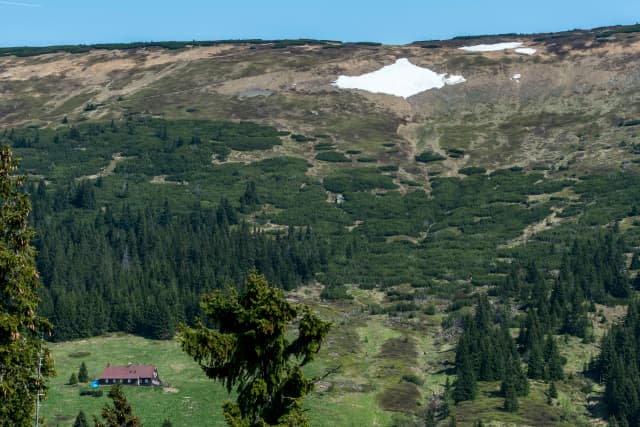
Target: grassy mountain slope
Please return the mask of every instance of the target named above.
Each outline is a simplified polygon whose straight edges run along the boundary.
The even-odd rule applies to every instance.
[[[154,47],[122,50],[94,50],[78,54],[58,53],[19,58],[11,56],[0,58],[0,85],[3,94],[0,109],[0,126],[5,128],[19,124],[40,123],[58,124],[65,115],[73,121],[116,118],[143,113],[169,118],[248,120],[263,122],[299,134],[327,134],[343,149],[358,149],[377,158],[388,158],[408,168],[407,173],[415,177],[425,170],[414,165],[413,156],[426,148],[443,154],[449,148],[464,149],[466,156],[446,162],[433,170],[451,174],[468,165],[496,168],[502,166],[543,164],[558,168],[573,160],[577,169],[618,168],[625,153],[616,146],[622,141],[637,143],[632,129],[618,125],[639,119],[638,88],[640,81],[636,65],[639,52],[637,33],[612,33],[598,30],[563,34],[466,39],[398,46],[374,46],[351,44],[313,44],[274,49],[272,44],[225,44],[169,50]],[[341,74],[361,74],[391,63],[398,56],[438,71],[464,75],[468,82],[418,94],[406,101],[388,96],[338,90],[329,84]],[[470,53],[456,49],[460,46],[517,39],[539,51],[531,57],[510,51]],[[388,154],[382,144],[396,142],[399,152]],[[608,150],[605,158],[616,161],[603,166],[601,151]],[[523,75],[519,81],[511,79],[515,73]]]
[[[412,425],[422,418],[429,401],[440,401],[447,378],[454,379],[454,349],[464,314],[472,312],[475,295],[487,293],[512,314],[511,333],[516,336],[527,305],[500,294],[514,266],[536,262],[547,283],[553,283],[575,240],[603,229],[620,230],[627,259],[625,275],[632,279],[638,274],[631,262],[640,247],[640,196],[640,35],[633,26],[551,34],[494,36],[413,43],[402,47],[328,42],[213,43],[209,45],[132,46],[92,49],[0,52],[0,142],[12,145],[23,160],[20,171],[31,177],[41,268],[45,284],[42,312],[58,323],[63,339],[86,338],[53,346],[60,372],[43,410],[50,425],[69,425],[80,407],[95,415],[106,398],[78,397],[78,389],[63,384],[80,362],[86,360],[95,375],[106,362],[126,363],[139,357],[156,364],[173,389],[132,391],[131,398],[145,422],[156,425],[168,416],[177,425],[192,425],[187,414],[219,421],[220,388],[204,379],[171,342],[153,342],[131,337],[87,338],[94,334],[117,330],[118,312],[109,304],[124,300],[134,305],[144,298],[160,296],[172,323],[197,316],[197,294],[236,277],[229,271],[212,281],[203,270],[167,272],[161,268],[177,258],[193,265],[198,242],[166,242],[166,224],[184,224],[227,203],[224,230],[240,228],[231,217],[280,242],[312,230],[316,262],[309,285],[290,292],[289,298],[307,303],[336,324],[311,374],[339,367],[338,371],[324,379],[308,402],[314,425]],[[478,399],[451,408],[461,426],[480,420],[498,425],[585,425],[603,423],[602,385],[583,375],[583,365],[598,353],[598,343],[559,334],[566,378],[557,384],[560,397],[547,401],[547,384],[534,380],[517,413],[504,412],[497,382],[482,382]],[[440,73],[461,74],[468,81],[404,99],[361,91],[342,91],[330,84],[341,74],[355,75],[375,70],[402,57]],[[626,299],[609,298],[588,311],[595,339],[624,315]],[[459,46],[515,40],[538,50],[532,57],[509,51],[466,53]],[[244,266],[266,257],[243,253],[238,264]],[[83,328],[74,328],[71,319],[83,319]],[[134,313],[129,331],[139,331]],[[100,322],[93,318],[102,313],[110,321]]]

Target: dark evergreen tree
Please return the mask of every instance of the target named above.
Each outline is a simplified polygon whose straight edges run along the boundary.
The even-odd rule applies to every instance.
[[[470,400],[475,400],[477,393],[477,382],[471,357],[464,357],[463,360],[457,369],[457,376],[453,385],[454,389],[453,388],[452,396],[455,402]]]
[[[95,427],[139,427],[142,425],[139,418],[133,415],[133,410],[124,393],[120,385],[116,384],[111,389],[107,396],[113,400],[113,406],[107,405],[102,409],[101,416],[106,421],[102,422],[95,417],[94,418],[94,423]]]
[[[96,205],[96,201],[95,190],[93,184],[88,180],[83,180],[77,187],[73,198],[71,202],[75,207],[85,209],[95,209]]]
[[[585,337],[587,330],[590,325],[584,300],[579,291],[574,291],[570,298],[569,304],[565,312],[561,332],[583,338]]]
[[[199,363],[209,377],[223,381],[229,393],[235,388],[238,395],[236,402],[227,402],[223,405],[226,422],[232,426],[309,425],[302,409],[302,400],[313,388],[313,380],[306,378],[302,371],[302,367],[313,360],[329,330],[331,324],[317,317],[307,308],[300,310],[285,300],[281,291],[270,287],[264,277],[254,271],[249,274],[244,294],[239,294],[232,289],[226,294],[217,291],[204,297],[202,308],[217,329],[212,330],[199,323],[192,329],[183,324],[180,329],[180,341],[183,349]],[[286,338],[287,326],[301,314],[298,326],[298,336],[292,341]]]
[[[514,385],[517,395],[523,397],[529,395],[529,382],[525,372],[522,368],[521,363],[520,357],[516,354],[514,354],[511,359],[507,371],[512,370],[506,374],[508,375],[512,375],[514,379]]]
[[[548,394],[548,396],[552,399],[556,399],[558,396],[558,394],[556,386],[554,381],[551,381],[549,385]]]
[[[254,208],[260,204],[260,199],[257,193],[257,189],[254,181],[249,181],[243,194],[240,198],[241,212],[251,212]]]
[[[519,355],[515,354],[510,356],[504,377],[501,384],[501,393],[506,397],[508,388],[512,388],[516,396],[526,396],[529,392],[529,386],[527,378],[522,369]]]
[[[78,383],[78,378],[75,372],[73,372],[70,377],[68,381],[68,384],[71,385],[77,385]]]
[[[531,310],[526,317],[525,327],[521,328],[518,340],[525,352],[530,352],[534,347],[538,347],[541,345],[543,336],[538,316],[535,310]]]
[[[78,414],[74,422],[73,427],[89,427],[89,424],[87,419],[85,413],[81,410]]]
[[[11,149],[3,145],[0,149],[0,397],[0,424],[4,426],[28,426],[33,424],[36,393],[46,391],[45,380],[54,373],[53,363],[47,347],[41,340],[41,334],[48,334],[52,327],[44,316],[37,312],[39,299],[37,292],[40,285],[35,263],[35,252],[30,242],[34,234],[27,222],[31,207],[28,196],[20,188],[23,184],[23,179],[11,176],[16,167]],[[44,358],[43,366],[38,377],[38,361],[40,357]]]
[[[521,288],[521,281],[518,273],[519,270],[517,265],[513,264],[510,269],[508,274],[504,281],[501,284],[501,290],[500,295],[507,297],[512,297],[518,295]]]
[[[230,203],[226,197],[222,197],[220,200],[219,206],[216,212],[216,217],[219,224],[222,224],[225,219],[227,223],[232,225],[238,223],[238,218],[235,210]]]
[[[82,362],[79,369],[77,378],[79,383],[84,383],[88,382],[89,379],[88,374],[88,370],[86,365],[85,362]]]
[[[566,361],[561,356],[556,342],[552,335],[547,335],[545,343],[544,357],[546,369],[545,370],[544,376],[546,380],[555,381],[562,380],[564,379],[563,366]]]
[[[510,384],[505,385],[504,395],[505,397],[503,406],[504,406],[505,411],[510,412],[517,412],[519,405],[516,392],[514,386]]]
[[[532,379],[543,379],[545,376],[545,365],[542,348],[542,343],[535,343],[531,348],[528,355],[527,370],[527,376]]]

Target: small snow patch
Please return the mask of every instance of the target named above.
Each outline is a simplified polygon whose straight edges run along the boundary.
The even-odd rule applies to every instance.
[[[536,49],[530,48],[518,48],[514,50],[516,53],[528,55],[532,55],[536,53]]]
[[[523,44],[520,42],[501,42],[503,43],[487,44],[483,44],[471,46],[464,46],[458,49],[471,52],[490,52],[503,50],[520,48]]]
[[[511,49],[514,49],[516,53],[528,55],[532,55],[536,53],[536,49],[530,48],[522,47],[523,43],[521,42],[501,42],[503,43],[488,44],[484,44],[469,46],[464,46],[458,49],[463,50],[469,52],[492,52]]]
[[[465,82],[464,76],[458,75],[439,74],[427,68],[419,67],[413,64],[406,58],[401,58],[391,65],[387,65],[376,71],[358,76],[341,76],[332,84],[342,89],[360,89],[375,93],[380,93],[398,96],[406,98],[427,90]]]
[[[460,75],[453,75],[449,77],[446,77],[445,80],[445,84],[450,85],[452,85],[462,83],[466,81],[464,77]]]

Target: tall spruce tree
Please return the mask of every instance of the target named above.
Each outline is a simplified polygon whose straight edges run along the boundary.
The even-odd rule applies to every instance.
[[[508,375],[512,375],[514,384],[516,391],[517,395],[523,397],[529,395],[529,383],[526,374],[523,370],[521,364],[521,360],[518,354],[514,353],[510,359],[506,370]]]
[[[41,334],[48,333],[51,329],[50,323],[36,313],[39,300],[37,292],[39,281],[35,263],[35,252],[30,242],[34,234],[27,222],[31,207],[28,195],[19,189],[23,184],[23,180],[10,175],[17,168],[10,147],[4,146],[0,150],[0,426],[32,426],[37,392],[45,392],[44,379],[54,374],[53,363],[48,349],[41,341]],[[40,370],[41,378],[38,377],[38,359],[43,356],[43,363]]]
[[[89,424],[86,417],[85,413],[81,410],[78,414],[74,422],[73,427],[89,427]]]
[[[523,397],[529,395],[529,385],[527,375],[522,368],[521,359],[519,355],[516,351],[513,351],[508,359],[504,377],[501,386],[501,390],[505,398],[504,405],[504,409],[509,412],[514,412],[518,410],[519,406],[517,397]]]
[[[549,334],[546,339],[545,344],[544,356],[546,369],[545,370],[545,379],[552,381],[560,380],[564,380],[563,366],[565,361],[560,354],[557,344],[553,336]]]
[[[133,415],[133,410],[124,393],[120,385],[116,384],[111,389],[107,396],[113,400],[113,406],[107,405],[102,410],[101,415],[105,422],[103,423],[94,416],[94,423],[95,427],[139,427],[142,425],[139,418]]]
[[[545,368],[542,348],[540,343],[536,343],[530,350],[528,357],[527,368],[527,374],[529,378],[534,379],[543,379],[545,375]]]
[[[519,405],[517,398],[517,394],[515,388],[512,383],[505,386],[504,397],[505,395],[504,405],[504,409],[508,412],[517,412]]]
[[[521,363],[520,358],[517,353],[510,356],[502,383],[501,384],[501,392],[507,401],[510,399],[509,392],[512,391],[516,397],[529,395],[529,386],[527,378],[521,367]],[[511,405],[514,402],[510,402]]]
[[[180,340],[183,350],[194,358],[201,366],[208,377],[222,381],[230,393],[234,388],[238,396],[236,402],[227,401],[223,406],[226,421],[231,426],[248,426],[289,425],[304,426],[309,425],[302,408],[302,399],[313,389],[314,381],[303,374],[302,367],[313,360],[328,332],[331,324],[318,318],[306,307],[301,310],[285,300],[282,291],[269,286],[265,277],[252,270],[245,285],[246,290],[242,295],[230,288],[227,293],[218,291],[204,297],[202,308],[217,329],[210,329],[198,321],[195,329],[180,325]],[[286,338],[287,326],[299,316],[298,335],[292,341]]]
[[[558,394],[555,382],[551,381],[548,390],[548,394],[549,398],[554,399],[558,398]]]
[[[88,374],[88,370],[86,365],[83,361],[80,366],[77,378],[79,383],[86,383],[89,379]]]
[[[455,402],[458,402],[468,400],[475,400],[477,393],[477,381],[472,362],[471,357],[465,357],[461,364],[457,369],[457,376],[454,385],[452,396]]]

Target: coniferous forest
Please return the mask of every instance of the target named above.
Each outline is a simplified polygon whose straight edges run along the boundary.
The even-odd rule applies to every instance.
[[[47,227],[47,239],[38,240],[38,267],[43,280],[48,285],[41,296],[44,302],[41,309],[56,325],[55,340],[66,340],[99,335],[109,331],[123,331],[153,338],[167,339],[173,337],[178,321],[192,321],[200,314],[199,303],[202,294],[236,283],[241,283],[249,269],[256,267],[284,289],[291,289],[307,281],[326,264],[327,246],[309,229],[295,231],[291,229],[275,238],[254,230],[246,223],[237,224],[223,209],[197,209],[189,215],[173,215],[165,204],[139,211],[124,210],[120,212],[100,211],[83,221],[75,221],[68,216]],[[38,200],[36,206],[46,209],[46,201]]]
[[[640,405],[639,400],[640,386],[638,382],[640,365],[638,360],[640,324],[639,311],[640,307],[639,302],[635,300],[629,307],[624,322],[613,326],[607,334],[602,339],[600,355],[588,365],[588,372],[596,380],[605,384],[605,389],[603,399],[610,417],[610,425],[627,426],[640,426]]]

